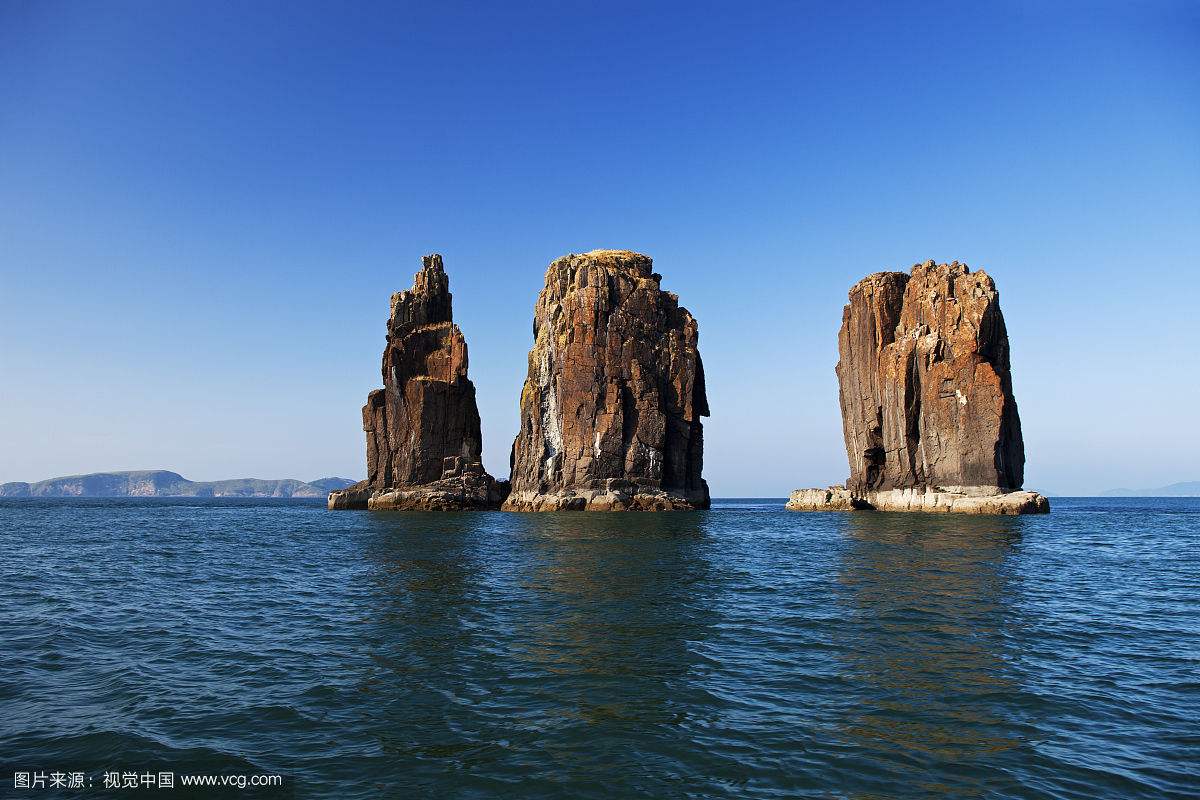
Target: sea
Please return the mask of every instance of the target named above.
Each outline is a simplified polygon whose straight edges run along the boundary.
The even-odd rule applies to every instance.
[[[598,798],[1194,798],[1200,796],[1200,498],[1053,498],[1051,515],[1009,518],[914,514],[785,512],[782,499],[716,500],[710,512],[517,514],[328,512],[319,500],[121,499],[0,499],[0,797]]]

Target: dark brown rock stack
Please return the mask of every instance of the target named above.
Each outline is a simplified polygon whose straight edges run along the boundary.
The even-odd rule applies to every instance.
[[[567,510],[663,510],[708,508],[708,486],[701,477],[703,441],[701,417],[708,414],[702,363],[697,350],[698,326],[674,294],[662,291],[650,257],[624,250],[600,250],[561,258],[550,264],[535,309],[533,346],[521,399],[521,428],[512,450],[512,491],[503,509],[518,511]]]
[[[384,388],[372,391],[362,412],[367,444],[367,479],[344,490],[329,494],[329,509],[360,508],[408,510],[456,510],[498,508],[508,484],[496,482],[482,467],[480,422],[473,383],[467,378],[467,347],[461,331],[452,321],[452,297],[440,254],[424,256],[422,270],[416,274],[412,289],[392,295],[386,345],[381,363]]]
[[[1036,513],[1048,511],[1048,502],[1036,492],[1022,492],[1024,453],[1020,422],[1012,390],[1008,339],[995,284],[984,271],[973,272],[965,265],[928,262],[914,266],[911,273],[885,272],[872,274],[851,287],[839,335],[838,375],[844,434],[851,474],[845,486],[821,490],[825,499],[809,490],[794,492],[788,507],[798,510],[859,508],[980,513]]]

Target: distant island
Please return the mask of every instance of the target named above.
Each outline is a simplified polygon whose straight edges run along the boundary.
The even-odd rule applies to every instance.
[[[245,478],[214,481],[191,481],[174,472],[162,470],[95,473],[60,477],[30,483],[14,482],[0,484],[0,497],[265,497],[288,498],[326,498],[329,492],[351,486],[355,482],[347,478],[329,477],[306,482],[294,479],[265,479]]]
[[[1100,496],[1111,497],[1193,497],[1200,496],[1200,481],[1190,481],[1171,484],[1163,487],[1143,489],[1132,489],[1120,488],[1103,491]]]

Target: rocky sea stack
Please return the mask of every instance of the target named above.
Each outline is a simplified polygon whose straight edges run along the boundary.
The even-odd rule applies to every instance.
[[[481,432],[474,386],[467,376],[468,364],[467,347],[461,330],[452,321],[452,297],[440,254],[424,256],[422,270],[415,275],[413,289],[393,294],[382,363],[383,388],[371,392],[362,412],[367,454],[367,480],[328,495],[329,509],[463,510],[497,508],[507,492],[507,482],[497,482],[484,471],[481,461]]]
[[[564,256],[550,264],[535,309],[533,331],[535,342],[528,359],[528,374],[521,396],[521,427],[512,449],[512,492],[502,508],[515,511],[587,510],[663,510],[708,508],[710,492],[702,477],[703,429],[699,417],[708,415],[702,362],[697,349],[698,325],[674,294],[660,290],[661,276],[653,272],[651,258],[626,250],[599,250],[584,254]]]
[[[838,379],[845,442],[851,473],[845,486],[794,491],[787,506],[791,510],[831,510],[944,511],[990,514],[1046,513],[1049,501],[1035,492],[1021,491],[1025,457],[1019,417],[1012,390],[1008,338],[995,284],[984,271],[971,272],[964,263],[938,264],[930,261],[914,266],[911,273],[876,272],[851,287],[839,335]]]

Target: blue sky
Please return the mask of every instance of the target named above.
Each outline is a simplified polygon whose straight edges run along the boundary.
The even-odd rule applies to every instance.
[[[715,495],[781,495],[791,488],[841,481],[847,473],[837,405],[836,334],[847,288],[863,275],[932,258],[986,268],[998,283],[1012,343],[1015,389],[1025,429],[1028,487],[1063,494],[1200,479],[1196,342],[1200,238],[1200,7],[1190,3],[650,3],[456,4],[0,2],[0,482],[108,469],[172,468],[191,478],[363,476],[359,407],[378,379],[389,293],[408,286],[424,252],[443,252],[480,402],[488,469],[506,476],[536,296],[552,258],[605,246],[642,250],[699,321],[713,416],[707,423],[706,474]]]

